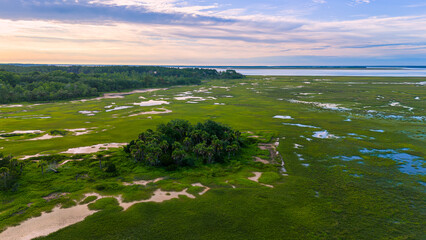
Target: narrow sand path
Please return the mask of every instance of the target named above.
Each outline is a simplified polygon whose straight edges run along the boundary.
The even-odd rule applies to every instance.
[[[252,173],[256,175],[252,177],[248,177],[249,180],[257,182],[260,184],[267,187],[274,188],[274,186],[266,184],[260,183],[259,182],[259,180],[262,174],[262,172],[254,172]]]
[[[253,157],[256,159],[253,161],[258,162],[260,162],[264,164],[270,164],[268,160],[263,159],[259,157]]]
[[[281,168],[280,170],[282,175],[284,176],[288,176],[287,171],[285,168],[285,163],[283,158],[277,149],[279,147],[280,141],[279,143],[280,139],[278,137],[274,143],[264,144],[266,143],[261,143],[257,146],[262,150],[268,150],[270,153],[270,157],[272,160],[273,161],[280,160],[281,162]],[[256,160],[258,160],[257,158]]]
[[[162,177],[160,178],[159,178],[151,180],[141,180],[135,181],[132,183],[123,182],[123,185],[127,186],[136,185],[142,185],[144,186],[148,184],[149,183],[155,183],[159,181],[164,180],[164,178]]]
[[[192,185],[192,186],[196,186],[205,188],[201,193],[200,191],[199,195],[203,195],[204,194],[208,191],[210,190],[210,188],[201,184],[202,183],[195,183],[193,184]]]
[[[82,161],[85,159],[69,159],[62,162],[63,163],[58,164],[58,167],[62,166],[69,162]]]

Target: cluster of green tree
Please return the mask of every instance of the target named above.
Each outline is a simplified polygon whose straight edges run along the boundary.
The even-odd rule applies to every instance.
[[[195,125],[191,125],[188,121],[182,120],[173,120],[168,123],[158,125],[157,131],[149,130],[140,134],[137,140],[133,140],[123,149],[137,161],[153,166],[191,166],[198,162],[204,164],[224,162],[240,150],[242,143],[240,138],[241,133],[219,123],[209,120],[204,123],[199,123]]]
[[[0,184],[0,189],[9,189],[22,173],[24,162],[22,161],[18,162],[18,160],[14,158],[10,155],[6,156],[2,153],[0,153],[0,176],[3,181],[3,184]]]
[[[41,65],[31,66],[0,65],[0,103],[10,103],[26,101],[42,101],[63,100],[95,96],[99,96],[101,92],[119,91],[138,88],[161,87],[176,85],[200,84],[201,80],[212,79],[229,79],[242,78],[242,75],[232,70],[221,72],[211,69],[189,68],[145,67],[121,66],[102,66],[98,67],[80,66],[70,66],[66,67]]]

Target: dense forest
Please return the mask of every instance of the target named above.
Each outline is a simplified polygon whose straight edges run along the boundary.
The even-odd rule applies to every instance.
[[[22,102],[63,100],[87,97],[98,96],[103,92],[118,91],[140,88],[161,87],[165,87],[175,85],[180,85],[199,84],[202,80],[211,79],[229,79],[242,78],[242,75],[232,70],[222,71],[217,71],[213,69],[189,68],[177,68],[146,66],[61,66],[35,65],[26,66],[10,65],[0,65],[0,104]]]
[[[190,166],[199,163],[203,164],[218,163],[224,162],[241,149],[242,143],[240,138],[241,133],[219,123],[209,120],[204,123],[199,123],[195,125],[191,125],[188,121],[182,120],[173,120],[168,123],[158,125],[157,131],[149,130],[140,134],[137,140],[133,140],[123,149],[137,161],[153,166]]]

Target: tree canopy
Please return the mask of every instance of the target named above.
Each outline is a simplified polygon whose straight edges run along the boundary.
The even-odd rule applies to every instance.
[[[144,67],[128,66],[59,66],[37,65],[26,66],[8,65],[0,65],[0,104],[21,102],[64,100],[95,96],[99,96],[101,92],[119,91],[139,88],[162,87],[177,85],[199,84],[201,80],[212,79],[226,79],[241,78],[244,76],[232,70],[220,72],[213,69],[189,68],[177,68],[145,66]]]
[[[139,135],[138,139],[132,141],[123,149],[137,161],[153,166],[189,166],[197,163],[207,164],[224,162],[240,150],[242,143],[240,138],[241,133],[232,129],[229,127],[211,120],[193,125],[185,120],[173,120],[165,124],[158,125],[156,131],[149,129]]]
[[[0,179],[2,179],[3,183],[4,184],[0,184],[0,190],[3,189],[7,190],[17,179],[21,174],[24,163],[23,161],[19,162],[14,158],[10,155],[6,156],[2,153],[0,151]]]

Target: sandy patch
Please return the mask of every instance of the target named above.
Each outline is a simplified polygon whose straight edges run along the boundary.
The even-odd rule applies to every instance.
[[[208,88],[202,87],[197,90],[193,90],[193,92],[198,93],[205,93],[211,90],[212,90],[212,88]]]
[[[39,134],[44,133],[44,131],[38,130],[18,130],[8,133],[5,134]]]
[[[171,111],[173,110],[169,110],[165,108],[160,108],[156,110],[160,110],[162,111],[157,111],[153,110],[153,111],[142,112],[134,114],[129,115],[129,117],[132,117],[142,115],[149,115],[154,114],[152,115],[159,114],[165,114],[173,112]]]
[[[145,101],[138,103],[133,103],[133,105],[142,106],[156,106],[166,104],[170,104],[169,102],[160,100],[156,101],[158,100],[148,100],[150,101]]]
[[[87,204],[83,205],[79,205],[66,209],[62,209],[56,206],[50,213],[44,213],[39,217],[29,219],[16,226],[7,228],[6,230],[0,233],[0,239],[5,240],[29,240],[37,237],[44,236],[76,223],[83,221],[86,217],[91,215],[96,212],[88,209]],[[121,195],[120,197],[112,196],[117,199],[124,211],[135,204],[146,202],[154,202],[161,203],[161,202],[177,198],[182,195],[184,195],[190,198],[195,199],[194,195],[188,193],[186,188],[180,192],[174,192],[164,191],[157,189],[153,194],[150,199],[127,203],[123,203]],[[107,196],[102,196],[96,193],[87,193],[83,199],[87,198],[89,196],[96,196],[100,199]],[[206,190],[199,194],[201,195],[210,189],[206,187]],[[196,182],[196,186],[204,186]]]
[[[211,88],[218,89],[228,89],[226,90],[230,89],[230,87],[224,86],[211,86]]]
[[[126,210],[135,204],[139,203],[148,202],[156,202],[160,203],[169,200],[177,198],[179,198],[180,195],[184,195],[190,198],[194,199],[196,197],[191,194],[187,193],[187,189],[184,189],[184,190],[180,192],[176,192],[162,191],[161,189],[157,189],[153,194],[150,199],[138,201],[127,203],[123,202],[121,196],[117,198],[121,207],[123,207],[124,211]]]
[[[139,93],[144,93],[157,91],[161,90],[165,90],[168,88],[160,88],[156,89],[150,89],[134,90],[129,92],[113,93],[106,93],[101,97],[99,97],[91,99],[83,99],[75,101],[72,101],[72,103],[79,102],[84,102],[94,100],[110,99],[119,98],[124,98],[124,96]]]
[[[29,141],[43,140],[47,140],[50,139],[64,137],[60,135],[54,135],[46,134],[40,137],[29,139]]]
[[[159,181],[164,180],[164,178],[162,177],[160,178],[159,178],[151,180],[141,180],[135,181],[132,183],[123,182],[123,185],[127,186],[136,185],[144,185],[144,186],[148,184],[149,183],[155,183]]]
[[[261,177],[262,173],[263,172],[254,172],[252,173],[256,175],[252,177],[247,178],[249,179],[249,180],[257,182],[262,185],[267,187],[274,188],[274,186],[266,184],[260,183],[259,182],[259,178]]]
[[[256,175],[252,177],[247,178],[252,181],[259,182],[259,178],[261,177],[262,173],[263,172],[254,172],[252,173]]]
[[[94,130],[92,130],[85,128],[77,128],[75,129],[65,129],[65,130],[73,133],[73,135],[78,136],[88,134],[92,132]],[[94,128],[90,128],[92,129],[96,129],[96,127],[92,127]]]
[[[202,183],[193,183],[192,186],[196,186],[205,188],[201,193],[200,191],[199,195],[203,195],[204,194],[208,191],[210,190],[210,188],[201,184]]]
[[[68,150],[61,153],[70,154],[82,154],[95,153],[100,151],[107,150],[111,148],[119,148],[119,147],[127,145],[127,143],[109,143],[105,144],[99,144],[91,146],[80,147],[68,149]]]
[[[261,143],[257,146],[262,150],[268,150],[270,153],[270,157],[272,160],[274,164],[277,159],[280,161],[281,161],[281,171],[282,175],[287,176],[285,167],[285,163],[283,158],[277,149],[279,145],[279,139],[278,137],[274,143],[264,144],[266,143]]]
[[[175,100],[186,100],[201,101],[205,101],[206,99],[202,97],[188,96],[182,96],[180,97],[174,97]]]
[[[258,162],[260,162],[264,164],[269,164],[269,161],[266,160],[258,157],[253,157],[256,159],[253,161]]]
[[[270,154],[271,159],[275,159],[279,154],[279,153],[276,148],[279,146],[279,139],[277,139],[277,141],[273,143],[261,143],[257,146],[262,150],[267,150],[271,153]]]
[[[14,105],[0,105],[0,108],[4,108],[2,107],[7,108],[13,108],[18,107],[22,107],[24,106],[20,104],[16,104]]]
[[[260,136],[254,135],[250,136],[247,137],[249,138],[260,138]]]
[[[83,114],[87,116],[96,116],[94,115],[100,112],[98,111],[89,111],[83,110],[85,111],[78,111],[78,113]]]
[[[44,236],[76,223],[84,220],[87,216],[91,215],[96,211],[89,210],[87,205],[77,205],[77,206],[65,209],[63,209],[56,207],[49,213],[43,213],[40,217],[28,219],[17,226],[11,227],[0,233],[0,239],[5,240],[29,240],[37,237]]]
[[[294,148],[299,149],[299,148],[303,148],[303,145],[300,145],[295,143],[294,146]]]
[[[70,160],[65,160],[65,161],[59,164],[58,163],[58,167],[62,166],[69,162],[80,161],[85,160],[83,159],[68,159]]]

